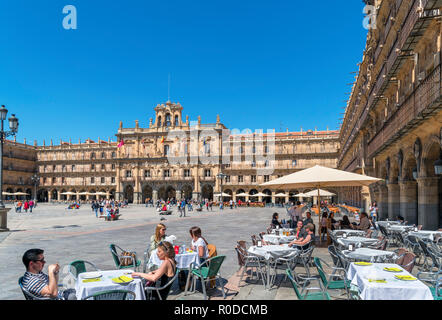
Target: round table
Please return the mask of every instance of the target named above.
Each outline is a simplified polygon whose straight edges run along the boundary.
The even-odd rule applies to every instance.
[[[200,260],[197,252],[186,252],[188,253],[180,254],[176,254],[175,256],[175,260],[177,263],[177,268],[180,269],[188,269],[191,263],[194,263],[195,267],[200,265]],[[155,266],[160,267],[164,260],[160,260],[157,254],[157,249],[156,249],[151,252],[150,258],[149,256],[148,266]]]

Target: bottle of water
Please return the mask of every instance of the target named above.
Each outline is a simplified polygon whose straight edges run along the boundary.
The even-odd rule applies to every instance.
[[[182,254],[185,254],[186,252],[186,246],[184,245],[183,244],[181,248],[182,250]]]

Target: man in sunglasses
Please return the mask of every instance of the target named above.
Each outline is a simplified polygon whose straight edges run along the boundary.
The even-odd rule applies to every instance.
[[[70,300],[75,299],[75,289],[69,289],[62,292],[58,292],[58,276],[60,268],[59,264],[52,264],[48,266],[48,274],[43,273],[43,269],[46,262],[43,254],[45,250],[39,249],[30,249],[25,252],[22,259],[26,269],[22,282],[23,287],[32,294],[38,297],[46,297]]]

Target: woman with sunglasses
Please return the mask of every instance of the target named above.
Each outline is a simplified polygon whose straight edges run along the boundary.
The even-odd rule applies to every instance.
[[[159,258],[162,262],[159,269],[146,274],[146,273],[133,272],[131,275],[133,277],[140,277],[145,279],[148,281],[146,286],[154,286],[157,281],[160,281],[160,286],[162,287],[172,280],[175,275],[176,271],[175,251],[171,243],[163,241],[158,244],[157,250],[157,254]],[[172,285],[170,285],[159,292],[162,300],[166,300]],[[157,296],[153,295],[151,299],[157,299]]]
[[[157,225],[155,230],[155,234],[151,236],[150,243],[151,241],[150,250],[151,252],[157,248],[160,242],[165,240],[166,236],[166,231],[167,229],[165,225],[161,223]]]

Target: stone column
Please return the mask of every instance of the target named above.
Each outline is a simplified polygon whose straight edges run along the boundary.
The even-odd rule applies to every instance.
[[[286,204],[289,203],[289,198],[290,196],[288,192],[285,198],[285,202]]]
[[[12,209],[8,208],[3,208],[5,209],[0,209],[0,232],[6,232],[10,230],[7,227],[7,213]]]
[[[408,221],[408,224],[418,224],[417,197],[417,185],[416,181],[399,181],[400,193],[400,214],[404,217],[405,221]]]
[[[156,190],[152,190],[152,200],[155,206],[155,203],[158,199],[158,191]]]
[[[274,191],[272,191],[272,194],[271,199],[273,200],[271,200],[274,205],[276,203],[276,199],[275,195],[277,193]]]
[[[388,191],[388,216],[389,220],[393,220],[397,218],[398,215],[400,215],[400,192],[399,185],[396,183],[392,182],[387,185]]]
[[[57,191],[57,199],[59,203],[61,200],[61,191]]]
[[[388,216],[388,189],[385,184],[379,184],[379,194],[378,203],[379,215],[378,219],[380,220],[384,220],[389,217]]]
[[[371,200],[370,192],[369,187],[365,187],[364,185],[361,190],[361,199],[362,203],[361,206],[366,213],[369,213],[369,209],[372,201]]]
[[[182,199],[182,192],[179,190],[177,190],[176,193],[176,200],[178,201]]]
[[[423,229],[428,230],[435,230],[439,228],[439,192],[438,188],[439,182],[439,177],[427,177],[425,178],[417,178],[418,188],[418,224],[423,226]]]

